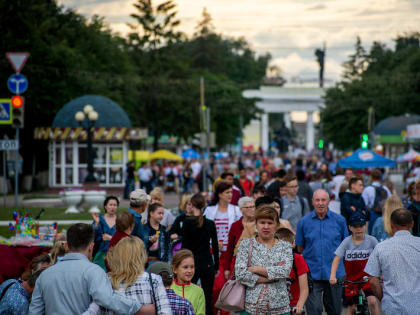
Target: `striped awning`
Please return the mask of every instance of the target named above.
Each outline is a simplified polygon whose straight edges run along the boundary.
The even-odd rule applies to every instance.
[[[140,128],[119,128],[115,127],[111,128],[102,128],[92,128],[93,136],[93,141],[98,141],[111,142],[127,140],[138,140],[147,138],[149,130]],[[70,128],[72,127],[62,128],[39,127],[34,129],[34,139],[39,140],[73,141],[87,141],[87,133],[85,128],[77,127],[79,128]]]

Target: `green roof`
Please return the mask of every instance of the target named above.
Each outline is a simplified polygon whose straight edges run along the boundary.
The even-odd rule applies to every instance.
[[[79,124],[74,117],[77,111],[83,111],[84,106],[88,104],[93,106],[94,110],[98,112],[98,119],[95,124],[95,127],[105,127],[110,128],[114,127],[127,128],[131,128],[131,122],[125,111],[115,102],[108,98],[103,96],[93,95],[86,95],[74,99],[64,105],[62,109],[58,112],[53,121],[52,127],[79,127]]]

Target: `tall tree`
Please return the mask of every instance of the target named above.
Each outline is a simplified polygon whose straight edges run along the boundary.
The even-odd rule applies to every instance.
[[[344,62],[343,66],[344,70],[344,74],[343,75],[344,79],[351,81],[354,80],[359,79],[362,73],[366,70],[367,66],[366,53],[364,48],[362,45],[361,38],[357,35],[355,46],[355,53],[350,55],[348,61]]]
[[[25,127],[21,132],[22,153],[24,160],[24,173],[31,173],[32,159],[37,159],[37,170],[43,170],[48,169],[48,142],[40,141],[37,145],[38,150],[34,151],[32,146],[27,145],[33,142],[34,127],[50,126],[55,115],[62,106],[73,98],[86,94],[100,94],[111,98],[126,108],[132,106],[135,95],[134,82],[138,79],[132,69],[131,59],[124,49],[124,40],[110,32],[107,28],[102,18],[94,17],[89,20],[71,10],[64,9],[53,0],[0,1],[0,20],[5,27],[0,38],[0,52],[26,51],[30,53],[30,57],[23,70],[23,74],[28,78],[29,88],[25,95]],[[6,82],[7,78],[13,71],[4,56],[0,60],[0,70],[2,81]],[[6,97],[10,95],[5,84],[0,84],[0,95]],[[11,134],[15,131],[3,126],[1,132]]]
[[[369,52],[362,58],[354,58],[355,55],[361,56],[364,49],[357,44],[356,53],[350,57],[351,64],[361,66],[355,68],[351,81],[349,76],[332,88],[327,89],[325,99],[326,107],[321,114],[324,135],[340,149],[357,148],[360,144],[360,134],[368,132],[368,109],[372,106],[375,110],[375,121],[378,122],[388,117],[411,113],[420,114],[420,78],[418,74],[420,70],[420,48],[415,39],[409,37],[404,39],[400,36],[395,40],[400,46],[393,50],[380,43],[374,43]],[[404,46],[400,43],[410,43]]]
[[[141,114],[139,121],[148,125],[151,129],[154,139],[153,146],[155,150],[158,148],[158,141],[161,135],[165,132],[170,132],[176,118],[174,98],[170,97],[173,93],[173,85],[185,72],[185,63],[181,60],[175,60],[173,52],[174,44],[182,38],[182,33],[176,30],[181,21],[177,17],[176,4],[173,0],[166,1],[156,6],[153,5],[152,0],[139,0],[134,5],[136,12],[130,16],[135,19],[136,24],[129,24],[132,30],[129,36],[129,40],[128,44],[132,52],[132,56],[136,63],[139,75],[145,78],[138,87],[140,94],[138,101],[139,108],[136,112],[137,115]]]

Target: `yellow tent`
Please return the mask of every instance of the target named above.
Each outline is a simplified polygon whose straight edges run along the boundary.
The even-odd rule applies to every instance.
[[[150,153],[149,151],[135,150],[129,150],[128,154],[128,158],[130,161],[133,160],[138,161],[145,162],[150,160]]]
[[[154,152],[149,156],[150,160],[157,159],[163,159],[168,160],[181,162],[182,161],[182,157],[176,154],[166,150],[159,150]]]

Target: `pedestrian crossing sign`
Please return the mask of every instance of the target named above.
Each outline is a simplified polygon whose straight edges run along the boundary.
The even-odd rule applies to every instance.
[[[0,124],[12,124],[12,114],[11,103],[11,99],[0,99]]]

